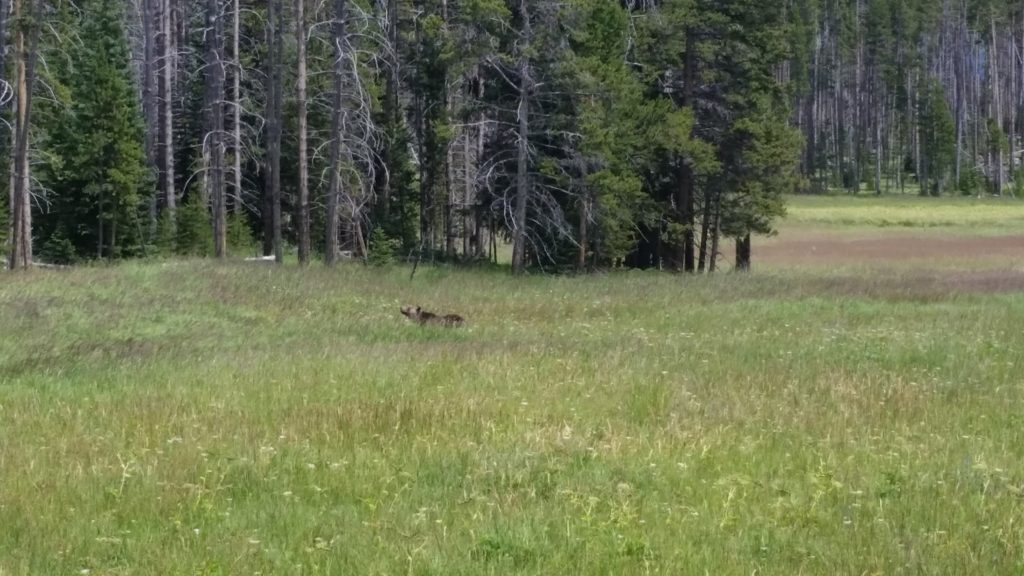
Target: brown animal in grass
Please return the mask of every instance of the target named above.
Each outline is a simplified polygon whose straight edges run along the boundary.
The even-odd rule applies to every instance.
[[[460,326],[464,324],[464,319],[460,316],[456,314],[450,314],[442,316],[422,310],[420,306],[401,306],[401,313],[411,320],[423,325],[431,324],[452,327]]]

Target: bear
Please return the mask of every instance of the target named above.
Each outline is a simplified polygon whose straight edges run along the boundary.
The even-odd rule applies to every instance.
[[[465,322],[463,318],[456,314],[449,314],[442,316],[422,310],[421,306],[402,306],[400,310],[402,314],[411,320],[423,325],[431,324],[449,327],[455,327],[462,326]]]

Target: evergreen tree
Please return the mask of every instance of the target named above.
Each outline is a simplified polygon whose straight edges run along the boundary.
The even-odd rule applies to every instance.
[[[82,5],[79,19],[81,48],[71,52],[66,81],[68,102],[47,143],[51,146],[50,169],[54,178],[52,206],[46,218],[47,230],[61,246],[69,242],[77,257],[111,258],[141,253],[143,239],[138,214],[142,189],[151,182],[144,155],[142,118],[130,68],[127,42],[123,32],[124,16],[123,5],[113,0],[90,0]]]
[[[932,81],[922,94],[918,116],[922,160],[919,178],[921,186],[921,195],[937,195],[943,192],[954,161],[955,131],[953,119],[946,101],[944,92],[936,82]],[[1000,146],[1005,139],[998,136],[995,140]],[[1001,133],[996,125],[993,131]]]

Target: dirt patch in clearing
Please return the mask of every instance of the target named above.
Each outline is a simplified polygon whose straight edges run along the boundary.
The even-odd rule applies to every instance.
[[[999,262],[1008,265],[1024,262],[1024,235],[985,236],[944,235],[924,233],[881,233],[863,234],[824,231],[788,233],[764,241],[754,249],[754,260],[773,265],[819,265],[828,266],[877,263],[892,264],[905,262],[922,263],[956,260]]]

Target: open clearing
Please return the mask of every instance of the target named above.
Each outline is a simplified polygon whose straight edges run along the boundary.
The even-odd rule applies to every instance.
[[[938,234],[934,232],[906,232],[902,231],[854,232],[819,230],[784,234],[763,242],[756,255],[761,261],[773,267],[820,265],[825,266],[860,264],[874,264],[959,265],[973,267],[989,265],[1020,266],[1024,271],[1024,235],[988,235]]]
[[[1015,271],[1024,271],[1024,203],[1008,199],[892,197],[837,196],[833,197],[793,197],[789,199],[788,218],[781,224],[778,236],[759,240],[754,261],[772,269],[789,269],[793,267],[834,267],[855,266],[976,270],[980,268],[998,268],[1009,271],[1007,277],[1016,277]]]
[[[824,228],[849,237],[889,234],[852,217],[843,225],[800,220],[798,209],[777,239],[755,241],[755,273],[689,277],[639,271],[579,278],[510,278],[501,272],[421,269],[410,283],[408,268],[374,269],[349,264],[333,270],[199,262],[144,263],[0,276],[0,565],[0,574],[1017,574],[1024,570],[1024,276],[1014,249],[976,264],[941,255],[880,262],[874,247],[851,259],[841,245],[822,261],[804,262],[788,241],[844,242],[818,236]],[[466,315],[470,326],[461,330],[416,327],[397,314],[405,303]],[[962,223],[898,233],[955,235],[968,242],[1013,235],[1005,220],[989,218],[986,233],[967,234]]]

